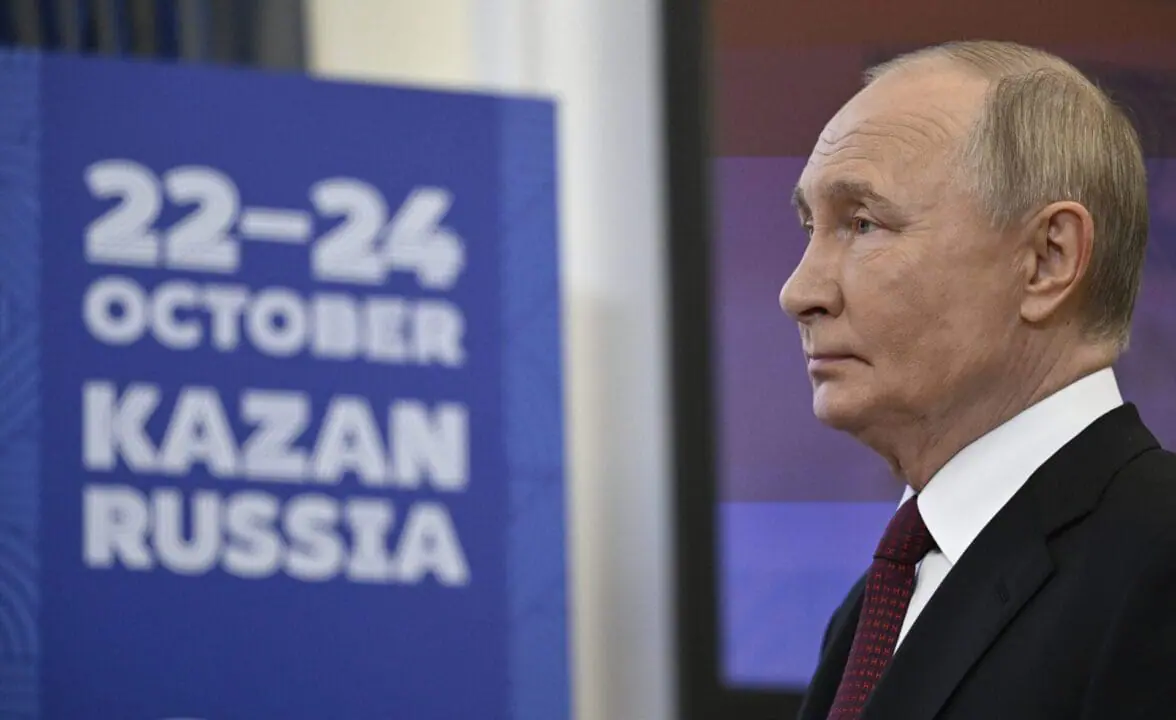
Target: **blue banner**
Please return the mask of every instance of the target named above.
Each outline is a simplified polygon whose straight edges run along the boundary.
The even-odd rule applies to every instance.
[[[13,53],[0,58],[0,494],[0,714],[55,720],[106,718],[555,720],[569,715],[553,106],[544,101],[321,82],[297,76]]]

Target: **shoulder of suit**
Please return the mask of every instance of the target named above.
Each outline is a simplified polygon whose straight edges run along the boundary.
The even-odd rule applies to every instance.
[[[1112,527],[1117,527],[1125,534],[1159,551],[1170,550],[1176,554],[1176,455],[1159,447],[1140,454],[1120,468],[1108,486],[1096,512]]]

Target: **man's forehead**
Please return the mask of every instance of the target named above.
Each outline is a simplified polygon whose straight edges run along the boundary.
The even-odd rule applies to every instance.
[[[887,151],[884,142],[875,142],[871,141],[846,144],[831,153],[822,153],[819,147],[815,149],[802,171],[793,194],[793,204],[802,209],[820,202],[839,202],[874,199],[884,194],[890,194],[893,185],[903,175],[897,153]]]
[[[813,203],[818,199],[836,201],[877,199],[881,195],[893,197],[903,189],[936,183],[950,172],[951,151],[961,139],[933,129],[907,123],[871,122],[863,123],[841,135],[821,138],[805,166],[798,183],[795,200]]]
[[[881,76],[862,89],[844,105],[837,115],[857,113],[862,115],[927,117],[932,121],[956,125],[968,123],[974,116],[991,86],[990,80],[949,64],[924,62],[905,69],[897,69]]]
[[[840,113],[825,126],[814,147],[810,162],[828,161],[832,163],[857,160],[872,162],[892,161],[941,153],[955,146],[963,137],[966,128],[934,107],[915,109],[889,109],[868,114],[860,112]]]
[[[976,117],[987,87],[987,82],[959,74],[953,70],[896,71],[892,76],[884,76],[862,90],[843,106],[825,126],[814,148],[813,156],[853,155],[876,161],[890,158],[894,155],[920,154],[945,150],[961,140]]]
[[[876,200],[884,196],[892,198],[917,185],[935,184],[949,173],[952,151],[962,143],[982,101],[987,82],[932,67],[922,70],[898,71],[892,76],[884,76],[858,93],[831,119],[822,132],[803,171],[794,196],[794,203],[802,208],[817,201]]]

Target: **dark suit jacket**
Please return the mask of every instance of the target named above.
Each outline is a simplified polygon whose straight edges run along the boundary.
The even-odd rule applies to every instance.
[[[898,649],[865,710],[866,720],[1116,720],[1176,718],[1176,456],[1161,449],[1132,406],[1127,404],[1103,416],[1044,464],[986,527],[944,579]],[[827,629],[820,662],[799,717],[805,720],[825,720],[846,662],[862,604],[864,577],[835,613]]]

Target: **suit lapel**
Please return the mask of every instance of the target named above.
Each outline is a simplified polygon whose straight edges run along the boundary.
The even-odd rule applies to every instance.
[[[874,693],[864,715],[866,720],[901,717],[905,720],[931,720],[941,708],[965,675],[1022,607],[1045,583],[1054,569],[1048,550],[1025,501],[1020,502],[1008,512],[1002,512],[953,568],[912,627]]]
[[[1045,585],[1054,569],[1047,540],[1094,509],[1115,472],[1134,457],[1158,444],[1142,424],[1134,407],[1128,404],[1100,418],[1040,468],[980,534],[948,574],[902,643],[867,706],[864,719],[932,720],[969,671],[1026,603]]]

